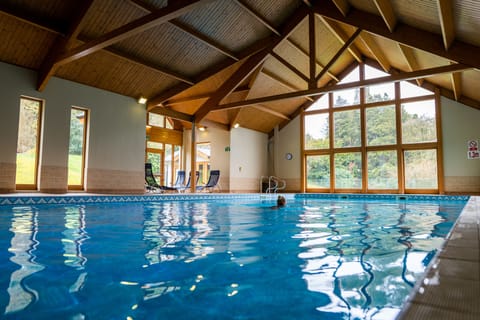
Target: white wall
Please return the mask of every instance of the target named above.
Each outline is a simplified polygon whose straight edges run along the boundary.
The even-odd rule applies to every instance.
[[[480,192],[480,159],[472,160],[467,160],[467,140],[476,140],[480,142],[480,110],[475,109],[445,98],[441,99],[443,141],[444,167],[445,184],[446,191],[459,192]]]
[[[301,120],[301,116],[297,116],[286,126],[280,130],[275,135],[279,137],[275,140],[276,152],[275,175],[286,181],[286,191],[293,191],[297,192],[301,190],[300,184],[301,170],[301,141],[300,136]],[[293,157],[292,160],[287,160],[285,156],[287,153],[291,153]]]
[[[37,73],[29,70],[0,62],[0,94],[2,98],[0,104],[0,163],[15,164],[16,160],[16,151],[19,105],[20,96],[25,96],[45,100],[44,107],[43,135],[41,159],[41,170],[48,172],[49,168],[56,168],[65,171],[67,166],[68,157],[70,107],[75,106],[86,108],[90,111],[88,157],[86,166],[96,172],[115,172],[136,178],[131,179],[128,186],[121,187],[139,190],[143,190],[143,172],[146,110],[144,106],[137,103],[134,99],[91,87],[56,78],[51,78],[43,92],[36,91]],[[100,189],[109,187],[99,179]],[[62,189],[58,186],[54,188]]]
[[[230,172],[230,191],[235,192],[259,191],[260,177],[268,175],[267,162],[267,151],[268,137],[266,134],[243,128],[231,129],[231,149]]]

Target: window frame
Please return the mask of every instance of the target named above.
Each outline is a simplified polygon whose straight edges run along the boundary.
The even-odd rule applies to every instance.
[[[400,82],[393,82],[395,95],[393,99],[366,103],[365,88],[360,87],[360,103],[356,105],[340,106],[334,107],[333,92],[327,93],[329,99],[328,108],[323,109],[303,110],[301,120],[301,148],[302,152],[301,175],[301,192],[354,193],[439,193],[444,193],[443,170],[443,158],[441,128],[440,93],[437,88],[429,94],[404,98],[400,94]],[[402,104],[428,100],[433,100],[435,107],[435,121],[437,137],[435,142],[402,143],[402,125],[401,112]],[[406,188],[404,158],[404,153],[413,150],[435,150],[437,155],[437,188],[427,189],[412,189]],[[398,189],[376,189],[368,187],[367,153],[374,151],[397,151]],[[395,105],[396,142],[391,144],[367,146],[366,109],[374,107],[390,106]],[[350,110],[360,110],[361,145],[357,147],[338,148],[334,147],[334,121],[335,113]],[[343,152],[361,152],[362,164],[362,187],[358,189],[344,188],[337,188],[335,181],[335,155]],[[323,149],[305,149],[305,116],[327,113],[329,117],[329,131],[330,147]],[[330,188],[313,188],[308,186],[307,176],[307,157],[314,155],[330,155]],[[361,82],[365,80],[364,64],[358,64]]]
[[[34,184],[15,183],[16,190],[38,190],[39,170],[40,157],[42,149],[41,140],[42,142],[43,128],[44,107],[45,101],[41,99],[25,96],[20,96],[19,115],[18,126],[20,126],[20,113],[22,104],[22,100],[27,100],[34,101],[39,103],[38,117],[37,119],[36,148],[34,170]],[[17,133],[17,149],[18,147],[18,137],[21,133]],[[17,154],[15,163],[17,167],[18,156]],[[16,170],[15,176],[16,178],[17,172]]]
[[[67,163],[67,190],[74,190],[76,191],[81,190],[85,190],[85,168],[87,152],[88,137],[89,119],[89,109],[76,106],[72,106],[70,109],[70,112],[75,109],[75,110],[79,110],[84,112],[83,128],[83,135],[82,139],[83,139],[82,149],[81,170],[81,185],[73,185],[68,183],[69,166]],[[69,151],[67,159],[70,155]],[[70,143],[70,136],[69,138],[69,145]]]

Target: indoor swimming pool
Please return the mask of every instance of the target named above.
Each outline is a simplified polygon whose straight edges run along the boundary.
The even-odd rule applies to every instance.
[[[307,319],[394,319],[432,259],[442,247],[445,239],[469,197],[412,196],[408,197],[394,196],[374,197],[300,194],[287,196],[287,207],[275,209],[275,196],[254,195],[122,197],[94,197],[90,198],[60,197],[24,199],[0,198],[0,314],[3,319]]]

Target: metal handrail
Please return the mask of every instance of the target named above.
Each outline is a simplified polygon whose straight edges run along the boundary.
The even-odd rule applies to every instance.
[[[262,193],[263,191],[264,183],[267,178],[268,180],[268,186],[265,190],[265,193],[275,193],[279,190],[281,190],[285,189],[286,185],[286,184],[285,180],[279,179],[278,177],[274,176],[262,176],[260,179],[260,192]],[[281,181],[282,185],[280,187],[279,184]]]

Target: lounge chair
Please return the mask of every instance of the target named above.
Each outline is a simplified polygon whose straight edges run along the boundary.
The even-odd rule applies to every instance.
[[[204,185],[197,186],[196,189],[200,191],[204,191],[213,192],[214,189],[218,189],[218,191],[220,191],[220,187],[218,183],[219,181],[220,174],[220,170],[212,170],[211,169],[209,178],[207,183]]]
[[[181,170],[177,171],[177,176],[175,184],[172,187],[159,185],[156,180],[153,174],[152,167],[152,163],[145,163],[145,175],[146,187],[147,191],[155,192],[176,191],[183,186],[185,179],[185,171]]]
[[[191,187],[191,174],[189,174],[188,177],[187,184],[184,186],[176,188],[177,191],[180,192],[184,191],[184,192],[190,189]],[[195,184],[197,185],[199,178],[199,171],[196,171],[195,174],[196,178],[196,182]]]

